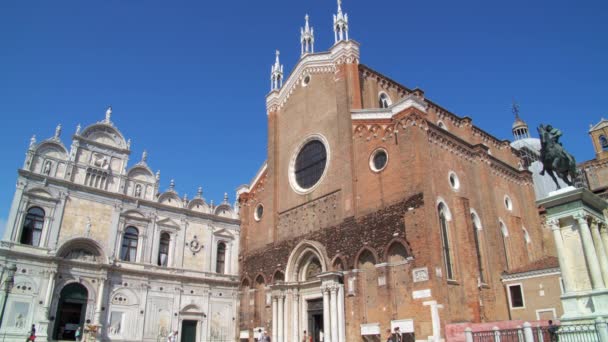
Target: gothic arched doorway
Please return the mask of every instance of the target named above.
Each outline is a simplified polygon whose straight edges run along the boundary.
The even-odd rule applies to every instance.
[[[61,291],[57,307],[57,312],[55,319],[54,339],[61,340],[74,340],[74,336],[77,328],[80,327],[82,330],[85,319],[88,296],[88,290],[82,285],[78,283],[72,283],[65,286]]]

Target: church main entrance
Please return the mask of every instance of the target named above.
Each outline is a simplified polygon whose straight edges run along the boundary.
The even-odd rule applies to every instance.
[[[323,333],[323,298],[312,300],[307,301],[308,327],[309,334],[313,337],[313,342],[322,342],[321,337]]]
[[[65,286],[61,291],[57,309],[57,313],[55,317],[55,321],[54,338],[58,340],[74,340],[75,332],[79,326],[82,330],[85,319],[88,295],[88,290],[82,285],[77,283],[73,283]]]

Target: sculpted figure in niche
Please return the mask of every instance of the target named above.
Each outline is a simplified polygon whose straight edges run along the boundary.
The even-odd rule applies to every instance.
[[[47,175],[49,175],[51,170],[51,161],[49,161],[47,160],[44,165],[43,173]]]
[[[140,184],[136,185],[135,190],[135,197],[141,197],[142,188]]]
[[[20,312],[15,319],[15,328],[20,328],[20,329],[24,327],[24,318],[22,314]]]

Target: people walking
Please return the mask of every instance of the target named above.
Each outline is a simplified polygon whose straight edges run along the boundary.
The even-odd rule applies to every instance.
[[[76,331],[75,332],[75,341],[80,341],[81,339],[82,332],[81,331],[81,327],[78,327]]]

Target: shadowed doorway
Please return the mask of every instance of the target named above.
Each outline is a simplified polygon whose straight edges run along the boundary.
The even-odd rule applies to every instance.
[[[198,322],[194,320],[184,320],[183,322],[182,320],[181,342],[195,342],[196,340],[197,324]]]
[[[307,313],[308,315],[308,329],[309,333],[313,338],[313,342],[321,342],[321,335],[323,331],[323,299],[311,300],[307,301],[308,307]]]
[[[82,330],[85,319],[88,295],[87,289],[82,285],[78,283],[73,283],[65,286],[61,291],[57,309],[57,313],[55,317],[55,327],[53,337],[58,340],[63,339],[74,340],[75,332],[79,326]]]

